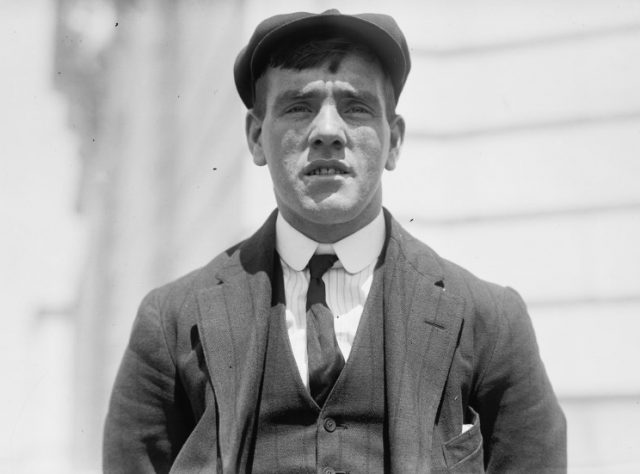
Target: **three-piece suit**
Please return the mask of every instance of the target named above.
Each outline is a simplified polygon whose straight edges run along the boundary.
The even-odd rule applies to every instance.
[[[333,464],[336,468],[318,472],[391,472],[395,473],[474,472],[563,472],[566,468],[566,424],[540,358],[531,322],[521,298],[511,289],[485,282],[445,259],[406,232],[385,210],[386,238],[350,357],[324,407],[316,406],[299,379],[287,339],[279,258],[275,249],[275,211],[253,236],[215,258],[206,266],[174,282],[153,291],[142,302],[113,391],[104,440],[104,468],[110,472],[316,472],[316,466]]]

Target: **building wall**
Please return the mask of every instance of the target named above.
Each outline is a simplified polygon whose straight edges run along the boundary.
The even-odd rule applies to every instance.
[[[410,127],[402,161],[386,182],[386,203],[410,230],[441,253],[487,279],[515,287],[528,302],[544,360],[569,422],[569,459],[572,472],[633,472],[640,468],[632,446],[638,439],[636,427],[640,419],[640,376],[632,362],[640,359],[640,347],[634,340],[640,324],[640,251],[634,242],[640,241],[640,158],[638,154],[640,143],[640,66],[630,58],[640,55],[640,4],[628,2],[491,2],[456,2],[452,5],[430,3],[422,15],[398,14],[398,19],[407,30],[415,64],[401,106]]]
[[[78,126],[82,141],[83,176],[80,185],[79,210],[87,226],[88,248],[83,277],[78,292],[75,347],[76,359],[72,450],[76,470],[99,471],[102,430],[111,388],[139,303],[146,292],[202,264],[240,237],[237,223],[242,222],[243,212],[237,202],[236,188],[242,187],[243,113],[229,73],[241,41],[242,2],[225,1],[209,2],[138,1],[134,2],[92,2],[103,6],[88,7],[82,1],[60,0],[59,67],[71,76],[59,85],[67,93],[71,104],[70,121]],[[90,54],[81,45],[87,41],[89,25],[107,23],[111,30]],[[82,74],[94,64],[93,75]],[[76,58],[84,53],[90,56],[81,61]]]
[[[296,9],[317,11],[334,6],[348,12],[374,10],[391,12],[408,35],[414,66],[398,108],[409,124],[399,169],[384,177],[385,203],[404,226],[443,255],[487,279],[515,287],[529,304],[541,351],[569,422],[569,454],[572,472],[630,472],[640,467],[631,450],[640,440],[635,428],[640,420],[640,377],[631,364],[639,359],[640,349],[634,342],[640,308],[640,187],[635,183],[640,175],[640,92],[640,62],[640,3],[628,1],[497,1],[411,2],[353,1],[263,2],[259,1],[147,1],[113,3],[118,26],[101,54],[102,85],[97,123],[85,141],[82,213],[91,228],[85,279],[79,291],[76,443],[79,466],[95,467],[108,394],[138,303],[146,291],[208,261],[216,253],[256,228],[274,204],[266,169],[253,166],[245,146],[243,108],[233,86],[231,70],[235,56],[259,20],[272,13]]]

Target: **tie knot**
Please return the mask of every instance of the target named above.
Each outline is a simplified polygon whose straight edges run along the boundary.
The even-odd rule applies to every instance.
[[[312,256],[310,260],[308,265],[310,272],[311,278],[319,279],[328,269],[332,267],[334,263],[338,260],[338,256],[331,254],[327,254],[317,255],[317,254]]]

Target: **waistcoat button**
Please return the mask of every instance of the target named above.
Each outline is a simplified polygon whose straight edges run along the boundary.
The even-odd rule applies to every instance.
[[[330,432],[334,432],[337,426],[335,420],[331,418],[326,418],[324,422],[324,427],[326,431]]]

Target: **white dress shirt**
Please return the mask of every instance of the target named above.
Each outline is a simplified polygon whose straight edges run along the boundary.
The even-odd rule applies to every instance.
[[[334,316],[334,327],[339,347],[346,361],[349,356],[365,303],[372,283],[373,273],[378,257],[382,250],[385,236],[385,225],[383,215],[381,211],[372,222],[356,232],[333,244],[320,244],[307,237],[295,229],[279,213],[276,222],[276,248],[279,254],[282,267],[285,290],[286,312],[286,322],[291,348],[303,382],[308,388],[308,370],[306,332],[306,298],[309,280],[308,262],[313,254],[336,254],[339,260],[322,277],[325,286],[327,304]]]

